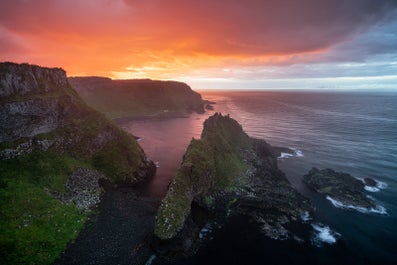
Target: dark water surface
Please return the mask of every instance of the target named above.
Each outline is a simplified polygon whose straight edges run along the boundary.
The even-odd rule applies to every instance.
[[[313,200],[317,210],[312,222],[330,228],[317,231],[313,230],[313,242],[298,245],[289,241],[276,242],[263,237],[257,228],[240,220],[233,220],[220,230],[214,232],[212,240],[193,258],[175,263],[176,264],[397,264],[397,93],[334,92],[334,93],[298,92],[201,92],[205,99],[216,101],[215,110],[227,113],[243,125],[244,130],[251,136],[264,139],[273,145],[295,148],[303,155],[279,160],[279,165],[294,186],[302,193]],[[158,197],[164,196],[167,186],[180,162],[191,137],[199,137],[203,121],[212,112],[202,115],[194,115],[186,120],[182,118],[166,120],[132,121],[124,123],[123,128],[144,139],[140,142],[150,158],[159,162],[158,174],[146,189],[148,195]],[[313,166],[347,172],[358,178],[369,176],[387,184],[387,188],[376,192],[368,192],[388,214],[368,213],[336,208],[328,201],[313,193],[302,184],[301,178]],[[325,242],[331,237],[337,241],[332,244]],[[154,258],[152,264],[161,264],[160,260]]]

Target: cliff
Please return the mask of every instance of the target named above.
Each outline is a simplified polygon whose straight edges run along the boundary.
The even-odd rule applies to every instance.
[[[224,220],[230,215],[237,214],[246,216],[261,225],[263,234],[275,239],[293,238],[294,234],[287,229],[288,223],[299,221],[301,216],[306,212],[312,210],[310,203],[291,187],[283,172],[278,169],[273,148],[263,140],[253,139],[247,136],[240,125],[235,120],[217,113],[204,122],[204,126],[201,138],[192,140],[184,156],[182,164],[178,170],[159,209],[156,221],[154,246],[158,252],[164,255],[186,254],[192,251],[195,247],[200,229],[208,222],[219,217]]]
[[[86,102],[88,105],[112,118],[134,117],[145,116],[156,116],[163,117],[179,115],[184,115],[193,111],[200,113],[204,112],[204,104],[200,94],[193,91],[189,86],[184,83],[173,81],[159,81],[146,79],[126,80],[113,80],[108,78],[98,77],[70,77],[69,81],[73,87]]]
[[[47,264],[52,262],[65,247],[69,241],[75,238],[88,216],[90,209],[98,203],[105,183],[116,184],[135,184],[145,180],[154,174],[155,166],[146,156],[134,138],[120,129],[101,114],[87,106],[69,84],[64,70],[57,68],[46,68],[28,64],[0,63],[0,202],[0,228],[0,264]]]

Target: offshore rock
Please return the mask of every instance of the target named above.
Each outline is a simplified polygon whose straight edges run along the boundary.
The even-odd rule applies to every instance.
[[[375,209],[376,205],[374,201],[366,196],[364,192],[364,182],[353,177],[349,174],[335,171],[331,169],[324,169],[320,170],[316,168],[312,168],[307,174],[303,176],[303,181],[311,188],[317,192],[341,203],[346,206],[359,207],[364,208],[368,210]]]

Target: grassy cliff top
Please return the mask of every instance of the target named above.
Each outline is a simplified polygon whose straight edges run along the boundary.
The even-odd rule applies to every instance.
[[[201,95],[194,91],[185,83],[174,81],[165,81],[145,79],[119,80],[113,80],[108,78],[98,77],[72,77],[68,80],[84,100],[93,108],[105,114],[110,118],[136,117],[139,116],[156,116],[167,115],[171,112],[178,114],[182,114],[195,111],[200,113],[204,111]]]
[[[183,162],[175,175],[168,191],[159,209],[156,221],[155,232],[156,236],[162,239],[168,239],[173,237],[183,228],[185,220],[189,214],[192,201],[195,196],[199,195],[203,197],[210,196],[211,192],[233,190],[238,188],[242,185],[247,170],[249,166],[244,160],[241,154],[242,150],[248,150],[252,149],[250,139],[239,124],[228,116],[216,113],[204,122],[204,127],[200,140],[192,139],[192,140],[184,156]]]

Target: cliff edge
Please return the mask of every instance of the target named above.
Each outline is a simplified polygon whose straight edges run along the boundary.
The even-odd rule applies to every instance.
[[[164,117],[185,115],[192,112],[204,113],[204,103],[200,94],[194,91],[185,83],[174,81],[164,81],[145,79],[121,80],[114,80],[102,77],[72,77],[68,79],[72,86],[87,103],[88,105],[105,114],[110,118],[139,117]]]

